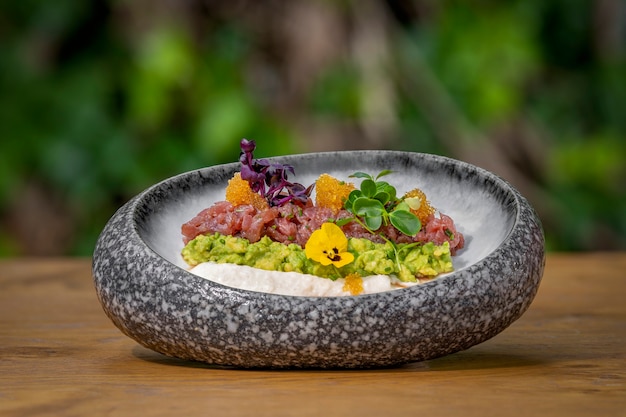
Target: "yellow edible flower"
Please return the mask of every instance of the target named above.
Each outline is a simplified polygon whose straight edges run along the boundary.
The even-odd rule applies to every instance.
[[[308,258],[320,263],[325,266],[332,264],[339,268],[348,264],[354,261],[354,255],[347,251],[348,240],[340,227],[333,223],[326,222],[322,224],[321,228],[312,233],[305,246],[305,253]]]

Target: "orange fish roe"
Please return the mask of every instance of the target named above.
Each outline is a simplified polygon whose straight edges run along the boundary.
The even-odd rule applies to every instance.
[[[343,291],[350,292],[351,295],[360,295],[363,291],[363,280],[361,276],[357,273],[351,273],[346,276],[344,285],[342,288]]]
[[[420,204],[418,208],[411,208],[411,212],[417,216],[422,224],[423,226],[431,214],[434,214],[435,210],[427,199],[425,193],[421,190],[416,188],[406,193],[404,197],[407,198],[419,198]]]
[[[354,184],[341,181],[327,174],[321,174],[316,182],[316,206],[321,207],[329,208],[336,212],[343,208],[344,203],[351,191],[355,189]]]
[[[226,200],[235,206],[244,205],[251,205],[260,210],[268,208],[268,203],[262,196],[252,190],[248,182],[248,181],[242,179],[240,173],[238,172],[234,174],[233,178],[229,180],[226,189]]]

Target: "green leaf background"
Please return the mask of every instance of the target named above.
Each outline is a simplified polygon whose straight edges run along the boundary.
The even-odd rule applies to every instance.
[[[626,250],[626,46],[626,4],[621,0],[477,1],[288,1],[278,13],[273,2],[153,2],[147,9],[144,3],[97,0],[88,2],[23,0],[2,2],[0,18],[0,256],[91,255],[97,237],[108,218],[132,196],[159,180],[188,170],[236,160],[241,137],[258,140],[258,156],[350,149],[392,149],[434,153],[473,162],[506,178],[527,197],[542,219],[550,251]]]

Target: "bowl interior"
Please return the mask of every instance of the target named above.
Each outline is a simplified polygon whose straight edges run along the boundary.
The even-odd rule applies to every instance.
[[[455,270],[462,270],[484,258],[492,252],[503,242],[514,226],[518,212],[515,194],[508,184],[493,174],[466,163],[434,155],[388,151],[346,151],[340,152],[296,155],[272,158],[272,161],[294,165],[296,175],[289,180],[308,185],[314,182],[320,174],[327,173],[341,179],[359,184],[360,180],[348,176],[359,170],[374,175],[387,168],[395,172],[383,178],[397,188],[399,195],[414,188],[422,188],[433,206],[439,211],[452,217],[458,230],[465,235],[465,247],[452,258]],[[148,189],[138,197],[134,215],[135,225],[140,236],[151,249],[168,261],[182,268],[188,269],[180,254],[183,247],[181,225],[212,204],[224,199],[226,183],[240,167],[239,162],[210,167],[172,177]]]

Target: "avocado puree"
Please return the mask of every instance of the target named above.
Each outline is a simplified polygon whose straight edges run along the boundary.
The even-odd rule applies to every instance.
[[[245,239],[216,233],[209,235],[199,235],[185,246],[182,251],[183,259],[192,267],[204,262],[227,263],[249,266],[270,271],[295,272],[314,275],[334,280],[352,273],[357,273],[363,277],[371,275],[395,275],[399,280],[407,282],[417,282],[416,277],[432,277],[453,270],[449,244],[436,245],[431,242],[423,244],[412,245],[398,244],[398,262],[395,261],[393,248],[390,243],[375,243],[367,239],[359,238],[348,238],[348,250],[356,257],[353,262],[339,269],[332,265],[324,266],[306,257],[304,249],[295,243],[287,245],[273,241],[267,235],[257,242],[251,243]]]

